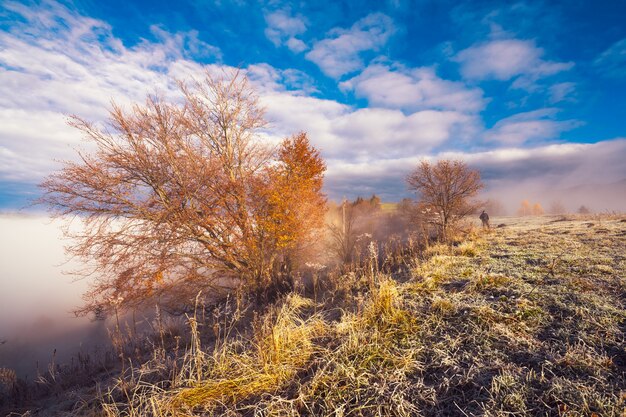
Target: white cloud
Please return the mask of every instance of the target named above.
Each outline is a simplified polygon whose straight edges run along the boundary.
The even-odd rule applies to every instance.
[[[296,53],[302,52],[308,48],[304,42],[300,39],[295,37],[304,33],[307,29],[306,20],[301,16],[292,16],[289,10],[285,9],[272,12],[265,15],[265,20],[268,26],[265,30],[266,37],[276,46],[286,45],[291,50]]]
[[[476,112],[482,110],[485,105],[482,89],[474,88],[467,88],[463,83],[445,80],[438,77],[433,68],[426,67],[410,69],[399,66],[395,68],[380,64],[372,64],[357,76],[340,84],[343,89],[354,90],[356,97],[366,98],[371,105],[408,111],[427,109],[451,110],[465,112]]]
[[[294,37],[292,37],[287,40],[286,44],[289,49],[293,52],[295,53],[299,53],[304,51],[308,49],[308,46],[301,40]]]
[[[53,160],[74,157],[75,153],[71,147],[79,143],[77,132],[65,124],[66,115],[76,114],[89,120],[101,121],[106,118],[111,98],[123,105],[144,100],[147,94],[159,92],[172,99],[178,96],[174,80],[202,73],[202,66],[187,58],[207,58],[207,54],[217,58],[219,50],[199,40],[197,32],[171,34],[158,27],[151,28],[159,42],[153,43],[145,40],[132,48],[127,48],[113,34],[110,26],[101,21],[82,16],[57,3],[47,2],[30,8],[17,3],[8,2],[6,7],[20,18],[7,30],[0,33],[0,181],[14,181],[37,182],[58,165]]]
[[[0,32],[0,184],[35,184],[57,166],[53,159],[70,159],[76,154],[72,148],[80,143],[77,132],[64,123],[65,115],[73,113],[94,121],[104,120],[111,97],[123,105],[144,100],[146,94],[158,90],[174,101],[179,96],[172,80],[200,76],[205,69],[212,72],[230,68],[223,65],[202,65],[189,58],[203,46],[194,32],[169,34],[153,26],[157,42],[144,41],[133,47],[126,47],[104,22],[78,15],[54,3],[47,3],[35,9],[25,8],[14,2],[8,6],[24,17],[5,32]],[[258,89],[272,125],[264,134],[274,140],[303,130],[308,132],[312,142],[321,149],[328,163],[328,190],[334,194],[386,190],[387,195],[397,197],[404,192],[403,178],[414,163],[442,147],[455,148],[458,139],[466,144],[485,133],[478,113],[484,104],[481,90],[465,88],[463,84],[440,79],[430,68],[407,69],[376,64],[343,85],[381,108],[357,109],[335,101],[313,97],[315,82],[304,73],[293,69],[280,70],[260,62],[243,69]],[[551,139],[576,123],[555,121],[553,109],[518,115],[498,122],[488,134],[495,144],[509,146],[523,154],[520,144],[545,138]],[[392,26],[374,24],[391,19],[379,15],[356,24],[351,30],[335,32],[333,40],[349,34],[359,41],[371,36],[388,37]],[[384,41],[371,39],[345,51],[349,59],[361,60],[359,54],[367,49],[364,44],[383,46]],[[605,162],[617,157],[609,151],[587,153]],[[581,161],[592,177],[592,163],[584,165]],[[583,150],[575,157],[584,159],[587,155]],[[548,151],[541,159],[549,165]],[[489,154],[495,162],[502,154]],[[554,153],[559,162],[564,158]],[[385,88],[375,88],[378,82]],[[459,154],[470,158],[473,154]]]
[[[564,82],[555,84],[549,87],[549,97],[550,103],[554,104],[565,101],[574,102],[576,101],[575,97],[576,84],[571,82]]]
[[[395,31],[392,19],[381,13],[373,13],[358,21],[350,29],[336,28],[330,31],[328,37],[315,43],[312,50],[306,54],[306,58],[318,65],[325,74],[335,78],[339,78],[344,75],[363,68],[364,64],[362,54],[369,51],[377,52],[384,46]]]
[[[461,73],[464,78],[474,80],[485,80],[492,79],[504,81],[515,78],[513,88],[532,89],[536,80],[570,69],[575,65],[571,62],[559,62],[547,61],[543,59],[544,51],[531,41],[514,39],[499,39],[472,46],[460,52],[453,59],[461,64]]]
[[[487,185],[487,194],[498,199],[512,211],[523,198],[530,198],[547,206],[552,201],[559,198],[574,210],[582,203],[589,204],[597,210],[624,210],[626,206],[626,195],[598,195],[595,200],[590,194],[585,201],[580,195],[568,197],[568,188],[584,184],[612,184],[626,180],[626,166],[622,162],[626,149],[626,139],[621,138],[594,143],[579,143],[555,144],[524,148],[515,146],[479,152],[446,151],[435,155],[423,152],[392,159],[381,159],[369,161],[330,160],[326,181],[332,188],[331,198],[338,200],[344,195],[352,198],[358,195],[366,196],[375,193],[390,201],[398,201],[402,198],[411,196],[404,181],[407,175],[421,160],[462,159],[474,169],[478,169]]]
[[[457,139],[461,136],[467,137],[467,130],[472,130],[473,124],[476,120],[469,116],[456,112],[450,112],[430,110],[419,111],[407,116],[398,110],[378,109],[360,109],[340,119],[336,120],[333,126],[333,132],[345,141],[343,155],[362,160],[383,159],[396,158],[430,151],[435,147],[443,144],[453,137]]]
[[[273,127],[275,134],[284,136],[300,130],[307,131],[315,145],[319,147],[326,158],[345,161],[386,159],[426,152],[453,139],[468,140],[480,133],[480,122],[477,116],[451,111],[425,110],[406,115],[398,110],[376,108],[356,109],[333,101],[304,96],[299,96],[275,93],[276,94],[264,94],[261,98]]]
[[[54,159],[66,159],[69,153],[73,152],[72,148],[79,145],[81,137],[75,129],[71,129],[65,122],[64,117],[56,112],[27,109],[14,109],[0,108],[0,181],[17,182],[31,182],[39,180],[49,173],[50,168],[58,166]]]
[[[256,90],[262,94],[280,92],[288,92],[295,95],[311,94],[318,91],[315,85],[315,80],[307,74],[302,71],[295,69],[290,69],[280,70],[266,63],[250,64],[244,71],[253,84]]]
[[[199,33],[196,29],[185,32],[170,33],[159,25],[153,25],[149,28],[158,41],[159,48],[166,53],[169,60],[175,60],[183,58],[187,59],[202,60],[210,59],[211,60],[221,60],[222,55],[220,49],[205,42],[199,39]],[[150,47],[149,43],[143,45]]]
[[[570,130],[580,125],[580,122],[573,120],[561,121],[553,120],[556,113],[556,109],[541,109],[529,112],[519,113],[501,120],[485,133],[486,140],[509,146],[514,145],[521,145],[528,142],[547,141],[557,139],[562,131]]]
[[[604,73],[608,75],[619,77],[626,76],[626,37],[614,43],[597,57],[594,61],[594,65]]]

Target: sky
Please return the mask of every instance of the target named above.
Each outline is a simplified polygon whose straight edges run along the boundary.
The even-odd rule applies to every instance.
[[[379,194],[386,202],[410,196],[404,179],[421,159],[459,158],[480,171],[490,193],[517,189],[515,199],[532,190],[567,190],[577,186],[614,183],[626,180],[626,1],[456,1],[436,0],[340,1],[148,0],[93,0],[25,2],[0,0],[0,210],[16,210],[38,196],[41,179],[62,166],[60,161],[76,159],[76,150],[86,146],[79,133],[65,123],[71,113],[95,122],[105,121],[112,100],[126,106],[156,92],[176,99],[176,81],[200,77],[205,69],[240,68],[256,87],[270,123],[268,134],[278,138],[305,130],[328,164],[325,191],[331,199]]]

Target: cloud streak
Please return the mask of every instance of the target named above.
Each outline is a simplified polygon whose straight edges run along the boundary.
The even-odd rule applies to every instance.
[[[528,143],[554,140],[558,138],[561,132],[576,128],[582,124],[576,120],[558,121],[554,119],[557,110],[548,108],[527,112],[519,113],[501,120],[485,133],[485,137],[487,141],[508,146],[517,146]]]
[[[594,64],[603,74],[615,77],[622,77],[626,76],[626,37],[614,43],[604,51],[594,60]]]

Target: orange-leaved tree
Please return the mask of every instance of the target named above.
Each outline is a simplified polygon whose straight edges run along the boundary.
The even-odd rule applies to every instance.
[[[439,227],[441,237],[444,241],[448,239],[449,229],[461,219],[475,212],[481,204],[472,200],[483,187],[478,170],[471,170],[462,160],[441,160],[435,163],[423,161],[408,175],[407,180],[410,189],[418,193],[419,201],[418,209],[427,211],[433,215],[431,221]]]
[[[322,210],[280,201],[282,208],[277,208],[275,190],[284,189],[291,165],[307,164],[306,157],[293,156],[293,162],[286,157],[295,141],[287,138],[278,152],[266,145],[258,134],[266,123],[256,94],[240,72],[215,76],[207,73],[204,79],[181,84],[182,103],[170,103],[159,97],[150,97],[144,105],[135,105],[128,111],[114,104],[107,129],[73,116],[69,124],[80,130],[95,146],[95,151],[81,153],[79,162],[67,162],[62,170],[48,177],[42,184],[45,193],[40,202],[48,205],[57,216],[79,218],[84,227],[66,229],[75,243],[67,249],[70,253],[89,261],[96,278],[86,298],[87,304],[80,312],[105,311],[115,305],[130,307],[159,299],[161,303],[179,307],[188,302],[201,290],[205,296],[218,296],[238,285],[247,290],[261,292],[269,285],[278,254],[285,246],[275,242],[303,240],[323,220]],[[314,169],[299,168],[299,186],[284,194],[289,202],[301,199],[324,199],[321,190],[323,160],[307,142],[301,145],[318,158]],[[271,217],[280,233],[266,231],[265,217]],[[307,218],[309,227],[294,226],[293,216]],[[285,203],[289,216],[281,215]]]
[[[524,200],[520,203],[520,207],[517,212],[519,216],[527,216],[531,215],[532,211],[530,202],[528,200]]]
[[[257,211],[259,230],[265,237],[259,240],[265,244],[263,260],[272,271],[271,278],[275,281],[301,266],[316,245],[320,240],[320,233],[324,225],[323,219],[326,208],[326,198],[322,192],[323,180],[326,165],[318,150],[311,145],[306,134],[302,132],[284,140],[278,149],[276,157],[277,163],[268,169],[262,202],[264,208]]]

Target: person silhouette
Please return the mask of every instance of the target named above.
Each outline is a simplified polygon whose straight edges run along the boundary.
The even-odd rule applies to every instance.
[[[490,229],[489,218],[488,214],[483,210],[479,217],[482,222],[482,227],[485,228]]]

